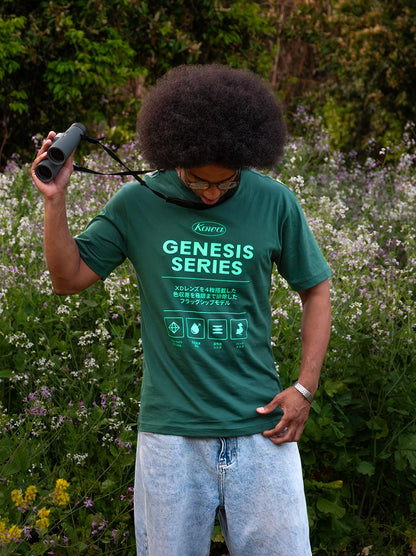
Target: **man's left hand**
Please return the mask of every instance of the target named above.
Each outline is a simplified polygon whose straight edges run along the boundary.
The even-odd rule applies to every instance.
[[[280,422],[273,429],[264,431],[263,435],[267,437],[275,444],[281,444],[287,442],[296,442],[300,439],[307,421],[311,405],[294,387],[289,387],[273,398],[267,405],[257,408],[258,413],[265,415],[270,413],[279,407],[283,410],[284,414]]]

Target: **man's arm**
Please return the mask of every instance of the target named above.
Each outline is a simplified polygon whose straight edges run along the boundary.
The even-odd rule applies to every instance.
[[[35,168],[38,163],[46,158],[48,149],[55,136],[55,132],[50,132],[42,147],[39,151],[31,169],[31,175],[37,187],[44,197],[45,218],[44,223],[44,246],[46,259],[55,293],[62,295],[67,295],[79,292],[99,280],[100,276],[87,266],[80,256],[78,248],[69,230],[66,211],[66,191],[73,168],[73,156],[70,156],[54,180],[48,183],[44,183],[36,177]]]
[[[320,372],[329,341],[331,321],[331,309],[329,285],[328,279],[309,289],[300,293],[303,309],[301,326],[302,338],[302,355],[298,382],[313,394],[317,390]],[[279,424],[273,429],[264,431],[264,435],[268,437],[277,445],[286,442],[299,441],[309,414],[310,404],[303,395],[291,386],[276,396],[273,400],[263,407],[256,409],[260,414],[268,414],[278,407],[282,408],[284,414]]]

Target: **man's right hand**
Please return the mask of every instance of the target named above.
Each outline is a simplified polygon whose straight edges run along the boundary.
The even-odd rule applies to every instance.
[[[73,169],[73,152],[69,157],[59,172],[52,181],[45,183],[36,177],[35,168],[39,163],[47,158],[47,152],[52,143],[52,141],[57,134],[52,130],[48,135],[42,146],[38,152],[31,168],[31,176],[36,186],[45,198],[52,198],[58,195],[64,194],[69,182]]]

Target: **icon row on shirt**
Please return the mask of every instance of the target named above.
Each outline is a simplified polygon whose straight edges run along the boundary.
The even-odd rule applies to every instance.
[[[178,316],[179,317],[165,317],[164,321],[169,336],[175,338],[184,338],[184,337],[201,340],[203,339],[216,340],[239,340],[247,338],[248,323],[247,319],[228,319],[218,318],[214,319],[194,318],[186,318]]]

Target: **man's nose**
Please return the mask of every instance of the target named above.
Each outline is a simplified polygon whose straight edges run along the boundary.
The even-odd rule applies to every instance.
[[[211,185],[209,188],[204,191],[204,195],[206,198],[213,199],[217,198],[221,191],[216,185]]]

